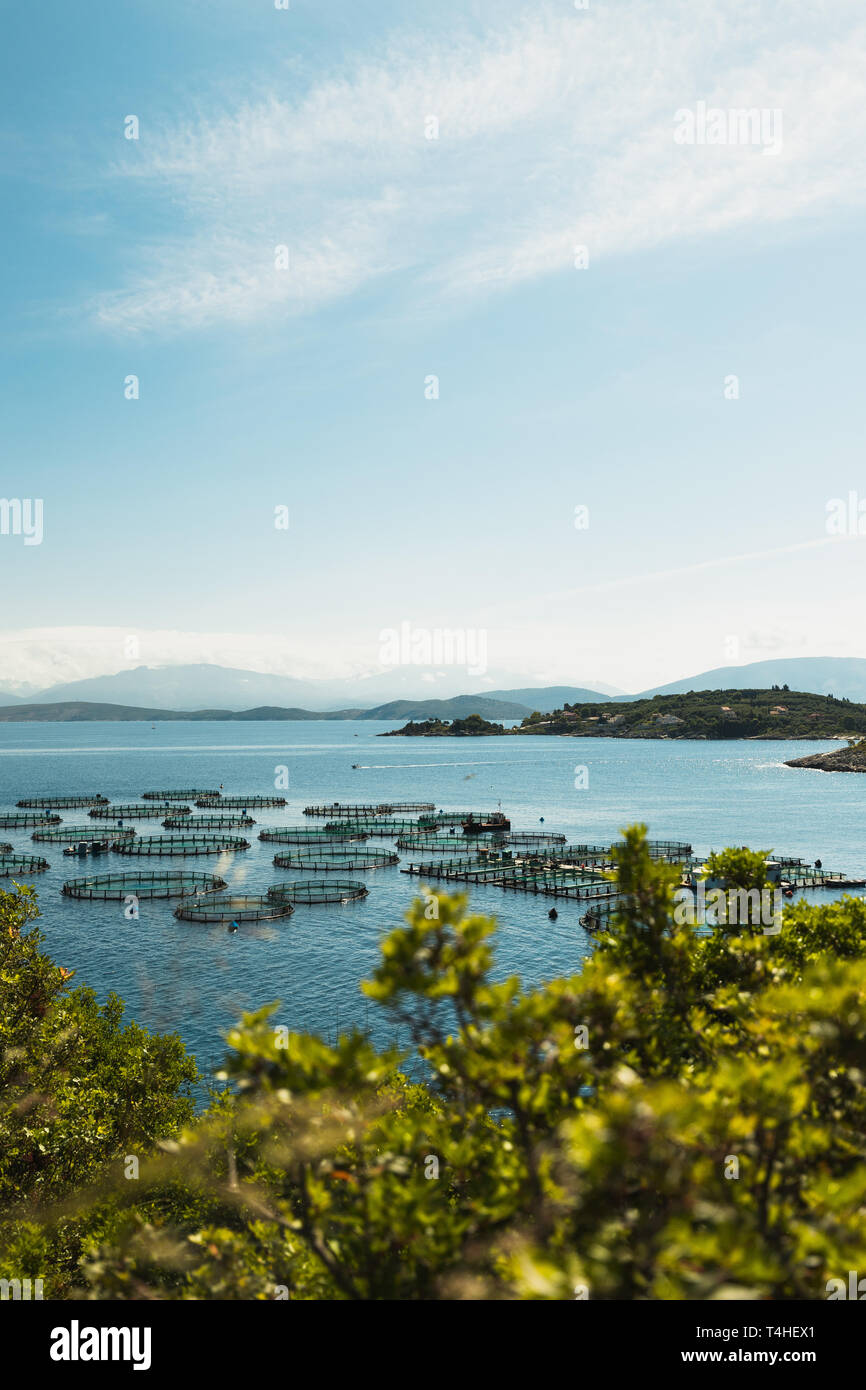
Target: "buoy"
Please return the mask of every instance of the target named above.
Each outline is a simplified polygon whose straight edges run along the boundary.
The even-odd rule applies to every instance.
[[[543,816],[539,818],[540,823],[544,823],[544,819],[545,819]]]

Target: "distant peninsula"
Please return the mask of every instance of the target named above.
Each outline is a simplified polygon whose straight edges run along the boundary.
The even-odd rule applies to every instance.
[[[866,773],[866,741],[859,741],[847,747],[828,751],[786,761],[786,766],[818,770],[828,772],[843,772]]]
[[[477,714],[448,723],[440,719],[408,722],[404,727],[381,735],[402,737],[489,735],[523,736],[560,735],[578,737],[733,740],[738,739],[786,740],[795,739],[825,740],[830,738],[853,739],[866,735],[866,705],[827,695],[790,691],[783,686],[770,689],[705,691],[662,696],[622,703],[566,705],[546,715],[535,711],[512,729],[487,721]],[[831,758],[848,750],[833,750]]]

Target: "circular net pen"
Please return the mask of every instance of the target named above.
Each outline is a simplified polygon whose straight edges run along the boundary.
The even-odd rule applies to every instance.
[[[5,854],[0,857],[0,877],[16,876],[21,873],[43,872],[50,867],[48,861],[38,856],[34,856],[15,854]]]
[[[170,814],[162,822],[163,828],[170,829],[186,830],[194,833],[198,831],[204,832],[226,828],[249,828],[256,823],[254,819],[239,813],[221,815],[192,815]]]
[[[313,805],[305,807],[303,813],[308,816],[359,819],[375,816],[422,812],[435,812],[434,803],[387,803],[349,804],[336,802],[325,805]]]
[[[338,821],[326,823],[325,831],[333,835],[345,832],[359,833],[386,838],[392,838],[407,832],[422,830],[417,821],[409,819],[376,819],[355,822],[347,821]]]
[[[220,891],[226,887],[225,880],[214,874],[177,870],[158,873],[136,872],[87,876],[66,881],[61,890],[64,895],[80,899],[103,900],[122,900],[131,895],[141,898],[164,898]]]
[[[135,830],[131,828],[118,828],[107,825],[91,825],[81,826],[40,827],[33,831],[31,838],[35,841],[69,843],[92,842],[108,839],[115,840],[130,840],[135,837]]]
[[[519,832],[507,832],[504,836],[496,837],[499,841],[511,846],[523,848],[533,848],[537,847],[541,849],[566,844],[567,837],[563,834],[553,833]]]
[[[368,895],[368,889],[362,882],[324,879],[290,882],[273,886],[267,890],[267,898],[272,901],[308,904],[342,903],[362,899]]]
[[[108,798],[100,794],[86,795],[59,796],[43,798],[22,799],[16,803],[18,807],[34,809],[40,808],[47,809],[81,808],[91,806],[108,804]]]
[[[303,827],[287,827],[281,828],[264,829],[259,833],[258,840],[295,845],[308,845],[315,847],[332,844],[336,846],[343,844],[362,843],[369,838],[368,833],[361,831],[310,829]]]
[[[247,895],[230,897],[198,897],[182,903],[175,909],[174,916],[182,920],[216,924],[271,921],[291,915],[294,909],[290,900],[274,900],[264,896]]]
[[[468,811],[456,811],[452,812],[440,812],[434,815],[421,815],[418,822],[420,828],[429,830],[438,826],[461,826],[463,822],[470,818],[478,822],[487,818],[484,813]]]
[[[148,801],[154,800],[164,802],[193,802],[200,798],[206,798],[210,800],[218,800],[222,794],[218,790],[182,789],[180,790],[170,790],[148,791],[142,793],[142,799]]]
[[[203,796],[195,800],[196,806],[203,809],[216,805],[230,809],[262,808],[273,807],[283,807],[287,805],[286,798],[274,796],[220,796],[215,798]]]
[[[150,804],[123,804],[100,806],[90,810],[88,815],[92,818],[115,820],[126,819],[156,819],[162,816],[173,815],[179,816],[190,813],[191,807],[184,805],[177,805],[170,803],[151,802]]]
[[[221,853],[232,851],[241,851],[250,849],[250,842],[238,836],[149,836],[118,842],[114,847],[120,854],[144,856],[178,856]]]
[[[42,826],[59,825],[62,818],[56,814],[33,812],[22,812],[0,813],[0,828],[23,829]]]
[[[290,869],[333,871],[360,869],[370,869],[395,865],[399,863],[398,855],[389,851],[360,846],[354,850],[317,850],[309,848],[277,854],[272,861],[276,867]]]
[[[452,836],[444,835],[438,836],[429,832],[405,833],[396,838],[396,847],[401,850],[434,851],[446,851],[459,845],[462,849],[466,847],[467,840],[462,834]]]

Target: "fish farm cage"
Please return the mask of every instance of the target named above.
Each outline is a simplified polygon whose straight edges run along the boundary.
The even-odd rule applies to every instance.
[[[286,798],[274,796],[224,796],[220,795],[216,797],[201,796],[195,800],[196,807],[203,809],[212,808],[216,805],[221,808],[234,809],[245,809],[249,807],[263,808],[268,807],[282,807],[287,805]]]
[[[40,827],[34,830],[30,838],[35,841],[61,843],[75,843],[107,840],[130,840],[135,837],[136,831],[131,827],[113,827],[106,825],[91,825],[81,826],[64,825],[57,827]]]
[[[42,872],[50,867],[48,861],[39,856],[34,856],[18,854],[5,854],[0,857],[0,877],[14,876],[19,873]]]
[[[350,819],[358,817],[376,816],[393,814],[433,812],[436,806],[432,803],[408,803],[346,804],[337,802],[329,805],[309,806],[304,808],[304,814],[313,817],[345,817]]]
[[[408,819],[395,819],[381,820],[369,819],[356,822],[348,821],[334,821],[326,824],[325,830],[333,834],[339,834],[345,831],[349,831],[361,834],[391,838],[411,830],[416,830],[420,828],[417,821]]]
[[[496,839],[510,846],[517,846],[524,847],[537,846],[541,847],[562,845],[566,843],[567,838],[564,834],[511,831],[502,836],[497,836]]]
[[[148,804],[120,804],[95,807],[89,811],[89,816],[93,818],[110,819],[155,819],[167,815],[182,815],[190,813],[191,807],[169,803],[164,803],[152,802]]]
[[[170,836],[144,836],[118,842],[114,847],[118,853],[131,855],[168,856],[192,855],[246,850],[250,849],[250,842],[238,836],[212,836],[186,835]]]
[[[229,828],[249,828],[256,823],[253,818],[239,813],[220,815],[184,815],[171,813],[162,822],[163,828],[170,829],[188,830],[192,831]]]
[[[436,878],[478,885],[490,884],[508,890],[567,898],[579,901],[593,902],[621,895],[618,885],[601,874],[586,870],[554,865],[542,865],[504,860],[498,864],[455,859],[421,864],[410,863],[402,872],[425,878]]]
[[[336,871],[340,870],[369,869],[394,865],[400,863],[398,855],[389,851],[360,846],[354,850],[303,849],[275,855],[273,862],[276,867],[290,869]]]
[[[151,800],[175,802],[179,801],[186,802],[193,802],[200,798],[206,798],[210,800],[218,799],[222,796],[218,790],[182,789],[173,790],[147,791],[141,794],[143,800]]]
[[[131,895],[140,898],[165,898],[217,891],[226,888],[226,881],[219,876],[205,873],[178,870],[157,873],[137,872],[116,874],[94,875],[66,881],[61,890],[63,894],[74,898],[96,900],[122,900]]]
[[[332,831],[302,827],[286,827],[261,830],[259,840],[276,842],[295,845],[310,845],[315,846],[332,844],[337,845],[366,841],[369,837],[367,832]]]
[[[16,803],[17,807],[34,809],[43,808],[48,809],[81,808],[96,805],[104,805],[108,803],[108,798],[100,794],[91,795],[76,795],[23,799]]]
[[[403,832],[396,838],[397,849],[426,851],[431,850],[444,852],[452,849],[463,850],[470,846],[489,846],[495,848],[507,847],[509,843],[507,836],[486,834],[467,836],[461,832],[448,831],[437,835],[432,829],[413,832]]]
[[[267,899],[278,902],[287,901],[305,904],[343,903],[361,899],[368,895],[368,888],[361,882],[324,879],[290,882],[273,886],[267,890]]]
[[[437,813],[433,815],[423,815],[419,817],[417,823],[420,829],[430,829],[436,826],[458,826],[470,819],[475,825],[499,821],[503,822],[503,834],[508,828],[503,813],[490,811],[485,812],[473,811],[451,811]]]
[[[294,909],[291,902],[258,895],[246,895],[230,897],[207,897],[193,898],[175,908],[174,916],[182,920],[215,924],[270,921],[290,916]]]
[[[42,814],[35,812],[13,812],[0,814],[0,828],[22,829],[40,826],[59,825],[62,819],[59,815],[47,813]]]

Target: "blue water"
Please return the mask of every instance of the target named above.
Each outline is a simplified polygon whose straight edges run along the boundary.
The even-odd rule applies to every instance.
[[[324,824],[301,815],[304,804],[333,802],[432,801],[440,808],[495,809],[500,802],[516,829],[557,831],[579,841],[611,841],[625,825],[642,819],[655,837],[690,841],[698,853],[735,844],[793,854],[856,877],[866,877],[866,777],[786,769],[783,761],[834,744],[591,740],[538,737],[514,739],[383,739],[376,736],[393,725],[363,722],[82,724],[0,725],[0,806],[11,809],[20,797],[100,791],[114,801],[137,801],[146,789],[223,786],[225,793],[273,794],[278,768],[289,769],[288,808],[253,811],[252,849],[220,861],[219,871],[236,891],[256,893],[275,882],[304,875],[273,868],[272,857],[281,847],[255,838],[265,825]],[[280,999],[277,1021],[294,1030],[314,1030],[330,1037],[350,1023],[369,1027],[379,1043],[393,1038],[393,1030],[357,988],[377,963],[379,938],[400,921],[419,883],[394,867],[345,874],[369,885],[368,898],[345,906],[297,906],[292,917],[267,925],[243,925],[238,932],[174,919],[175,901],[142,901],[138,921],[126,920],[121,903],[90,903],[62,897],[63,879],[90,872],[188,867],[197,871],[217,868],[216,857],[149,859],[111,855],[82,860],[64,858],[61,845],[31,842],[31,831],[0,830],[0,839],[49,859],[51,870],[34,877],[50,954],[103,998],[113,989],[126,1000],[130,1014],[147,1027],[179,1031],[205,1072],[220,1064],[223,1033],[243,1010]],[[496,915],[501,926],[497,946],[498,972],[520,974],[528,984],[578,968],[592,946],[578,919],[585,908],[558,900],[558,921],[548,921],[549,898],[506,894],[492,886],[472,890],[473,907]],[[67,824],[88,824],[87,810],[60,811]],[[156,820],[135,822],[139,834],[166,834]],[[574,788],[578,767],[588,768],[588,787]]]

